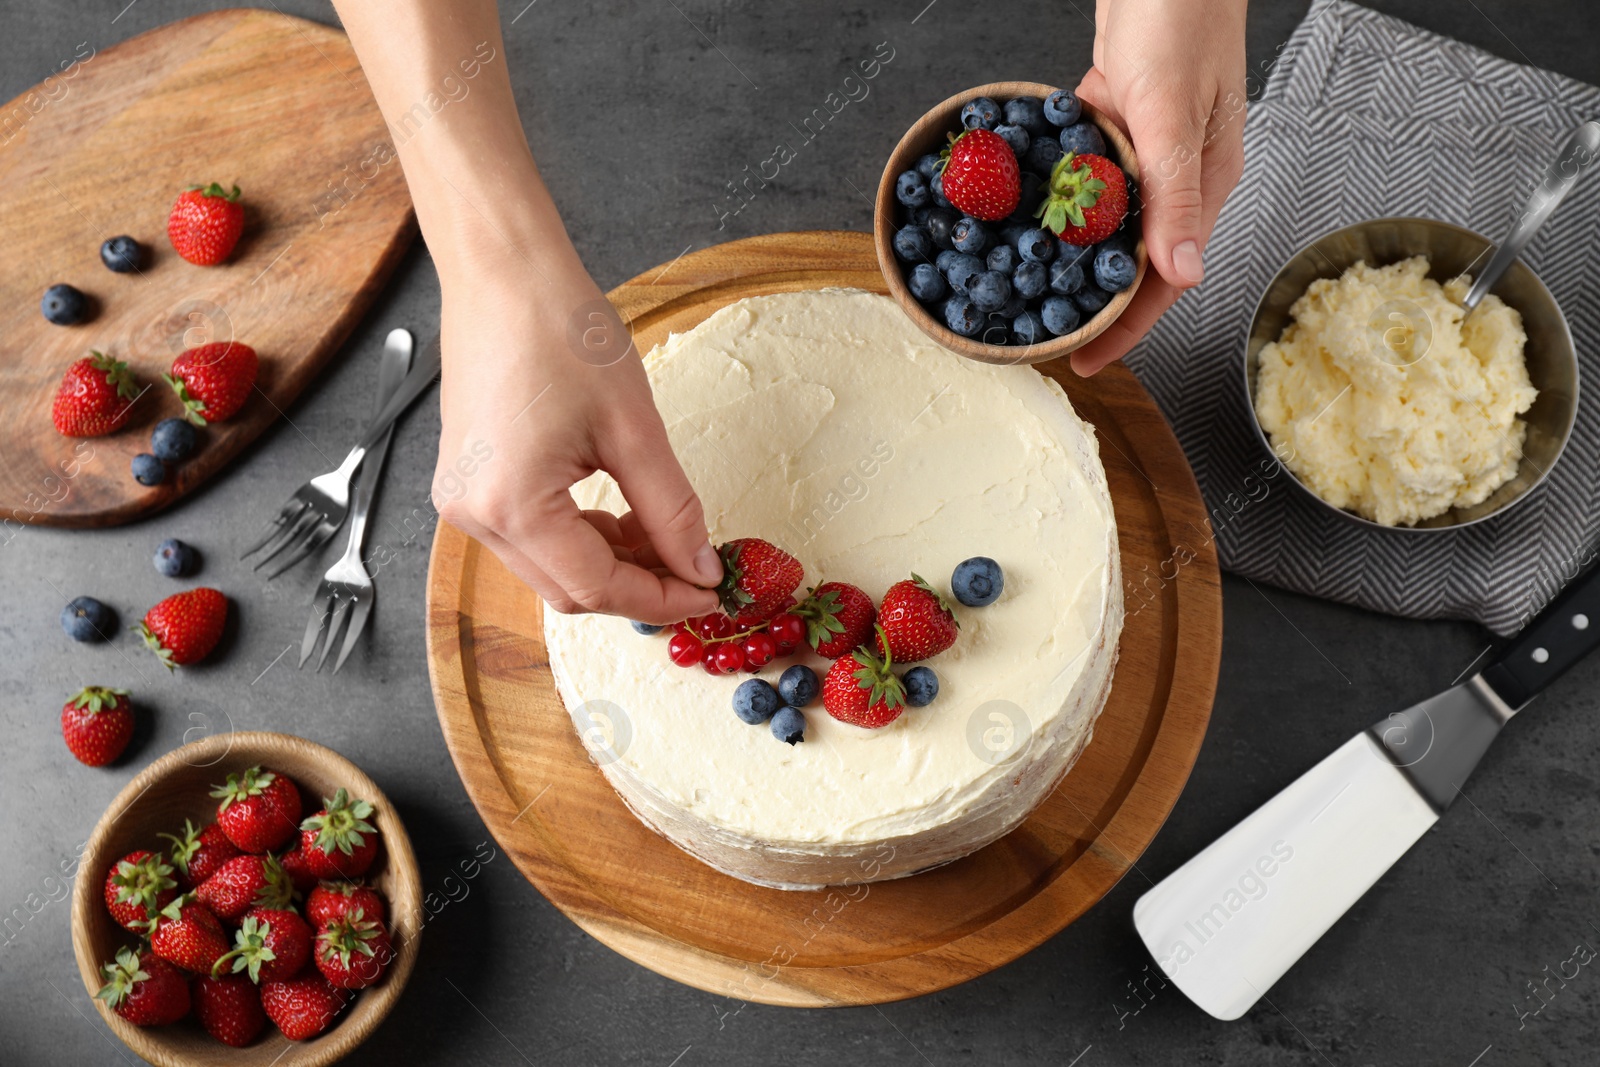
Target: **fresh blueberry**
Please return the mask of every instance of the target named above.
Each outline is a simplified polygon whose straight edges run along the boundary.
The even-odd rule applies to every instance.
[[[1090,259],[1093,254],[1095,246],[1083,246],[1072,244],[1063,240],[1059,242],[1056,258],[1058,262],[1073,263],[1078,264],[1087,269],[1091,267]]]
[[[935,256],[934,265],[941,274],[947,274],[949,270],[963,254],[951,248],[942,250]]]
[[[103,264],[112,272],[125,273],[137,271],[143,262],[143,247],[132,236],[122,235],[107,239],[101,246],[100,253]]]
[[[1059,147],[1063,152],[1068,151],[1080,154],[1093,154],[1105,156],[1106,152],[1106,144],[1100,131],[1092,122],[1078,122],[1062,129],[1059,135]]]
[[[1055,164],[1063,155],[1062,147],[1055,139],[1044,137],[1033,140],[1023,164],[1030,170],[1044,177],[1048,177]]]
[[[935,153],[929,153],[920,157],[915,164],[915,170],[927,181],[931,181],[941,168],[941,157]]]
[[[978,310],[973,301],[964,294],[958,293],[949,298],[944,305],[943,310],[944,319],[948,327],[957,334],[968,337],[975,336],[984,325],[984,316]]]
[[[140,453],[133,457],[130,465],[132,474],[135,480],[146,486],[155,486],[164,481],[166,473],[164,464],[158,458],[148,453]]]
[[[796,708],[806,707],[816,698],[819,688],[819,682],[815,672],[810,667],[797,664],[786,669],[779,678],[778,693],[784,704]]]
[[[932,207],[929,211],[926,223],[926,227],[934,245],[941,249],[953,249],[951,231],[961,217],[960,213],[947,205]]]
[[[993,312],[986,315],[978,338],[982,343],[994,346],[1004,346],[1008,344],[1010,339],[1009,320],[1003,315],[998,312]]]
[[[951,579],[951,592],[961,604],[971,607],[981,607],[992,603],[1000,596],[1004,586],[1004,577],[1000,565],[992,558],[979,556],[967,559],[956,566]]]
[[[1050,338],[1039,312],[1029,309],[1013,318],[1011,326],[1013,342],[1018,345],[1030,345],[1042,343]]]
[[[908,207],[914,208],[926,205],[930,197],[927,179],[920,174],[916,169],[905,171],[897,177],[895,192],[897,200]]]
[[[157,458],[166,462],[181,462],[194,452],[197,442],[197,430],[188,420],[177,418],[166,418],[157,423],[151,435],[151,453]]]
[[[1008,219],[999,231],[997,242],[1015,247],[1022,234],[1032,227],[1030,222],[1013,221]]]
[[[188,575],[194,571],[198,562],[198,554],[191,546],[181,540],[168,538],[159,544],[153,558],[155,569],[166,577],[180,577]]]
[[[960,117],[963,127],[969,130],[978,128],[993,130],[1000,121],[1001,114],[999,105],[993,100],[987,97],[980,97],[968,102],[961,110]]]
[[[1121,248],[1101,246],[1095,256],[1093,266],[1094,281],[1100,288],[1113,293],[1122,291],[1130,287],[1133,283],[1136,271],[1135,259]]]
[[[60,616],[61,625],[66,634],[75,641],[88,642],[108,640],[116,626],[116,619],[111,609],[97,599],[80,595],[67,604]]]
[[[1019,160],[1024,157],[1031,143],[1031,138],[1028,132],[1020,126],[1007,124],[1003,124],[995,127],[994,132],[1004,140],[1011,148]]]
[[[896,256],[906,262],[917,262],[930,260],[934,253],[933,243],[929,231],[909,225],[902,228],[895,233],[892,243]]]
[[[1046,263],[1052,259],[1059,243],[1054,234],[1043,228],[1027,230],[1017,241],[1018,251],[1023,259],[1031,262]]]
[[[88,300],[82,292],[70,285],[64,284],[51,285],[45,292],[40,305],[42,314],[51,323],[65,326],[77,324],[85,318],[88,310]]]
[[[1066,89],[1058,89],[1047,96],[1043,103],[1042,110],[1043,117],[1055,126],[1066,127],[1078,122],[1082,114],[1081,103],[1073,91]]]
[[[999,311],[1011,297],[1011,289],[1009,281],[1006,275],[994,270],[988,270],[975,275],[969,283],[968,296],[979,311],[986,313]]]
[[[1131,256],[1134,252],[1138,237],[1136,233],[1124,223],[1118,230],[1094,247],[1097,253],[1109,249],[1118,249]]]
[[[735,689],[733,697],[733,708],[736,715],[744,722],[751,725],[758,725],[771,719],[782,705],[779,695],[769,683],[762,679],[752,678],[743,682]]]
[[[650,636],[660,633],[663,627],[659,625],[651,624],[633,620],[630,620],[630,625],[639,635]]]
[[[977,255],[989,247],[990,235],[986,227],[977,219],[967,216],[960,219],[952,229],[951,236],[955,249],[961,252]]]
[[[775,738],[790,745],[803,742],[806,724],[804,714],[794,707],[785,706],[778,709],[771,719],[770,730]]]
[[[986,264],[989,270],[1001,272],[1009,276],[1015,270],[1020,258],[1015,247],[1008,243],[998,243],[987,253]]]
[[[922,228],[926,228],[928,219],[933,207],[926,205],[910,209],[910,224]]]
[[[1052,292],[1059,295],[1068,295],[1081,289],[1085,283],[1085,277],[1083,269],[1080,263],[1058,260],[1049,266],[1049,287]]]
[[[1094,284],[1086,283],[1083,287],[1072,294],[1071,298],[1083,314],[1091,316],[1103,309],[1110,301],[1113,295]]]
[[[1068,296],[1052,295],[1044,300],[1040,308],[1041,319],[1046,329],[1053,335],[1060,336],[1070,333],[1078,328],[1081,318],[1080,311]]]
[[[931,703],[937,696],[939,688],[938,678],[934,671],[926,666],[916,666],[907,671],[902,678],[906,705],[913,707],[924,707]]]
[[[1027,299],[1016,293],[1013,288],[1011,297],[1004,303],[997,313],[1005,319],[1008,327],[1012,319],[1021,314],[1027,307]]]
[[[908,278],[908,287],[914,297],[920,301],[929,302],[941,299],[948,293],[946,281],[934,264],[920,263],[913,268]]]
[[[958,253],[946,273],[946,277],[952,289],[961,294],[965,294],[973,277],[985,270],[985,263],[976,256],[964,253]]]
[[[1036,211],[1047,193],[1046,179],[1030,170],[1022,170],[1020,177],[1020,188],[1018,206],[1007,218],[1007,223],[1019,224],[1026,228],[1031,228],[1036,225]]]
[[[943,172],[942,170],[929,179],[930,194],[935,205],[941,207],[948,208],[952,206],[950,202],[943,192]]]
[[[1049,132],[1050,127],[1044,116],[1042,102],[1038,97],[1025,96],[1012,99],[1005,104],[1003,110],[1004,123],[1022,127],[1032,135]]]
[[[1043,294],[1048,286],[1047,267],[1041,263],[1025,261],[1018,266],[1012,277],[1012,283],[1015,293],[1031,301]]]

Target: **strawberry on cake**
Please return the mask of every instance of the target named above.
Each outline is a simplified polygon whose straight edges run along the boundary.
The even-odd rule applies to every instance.
[[[673,446],[701,497],[727,575],[719,591],[725,611],[659,630],[607,616],[544,614],[549,659],[558,690],[592,756],[628,806],[651,828],[710,866],[750,882],[795,890],[900,877],[963,857],[1014,829],[1051,792],[1085,747],[1109,692],[1123,613],[1116,526],[1094,431],[1076,416],[1060,386],[1031,369],[968,362],[926,339],[889,298],[852,290],[820,290],[743,299],[654,349],[644,361]],[[582,508],[626,509],[615,483],[602,472],[572,490]]]

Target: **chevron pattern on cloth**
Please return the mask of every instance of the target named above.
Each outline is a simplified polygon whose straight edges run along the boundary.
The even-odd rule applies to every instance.
[[[1318,0],[1275,61],[1263,97],[1251,103],[1245,125],[1246,168],[1207,246],[1207,281],[1177,302],[1126,360],[1167,416],[1194,469],[1212,517],[1212,533],[1224,568],[1253,580],[1409,618],[1472,618],[1499,634],[1513,633],[1597,555],[1600,534],[1600,253],[1600,175],[1586,174],[1522,257],[1554,294],[1568,319],[1580,360],[1580,406],[1566,454],[1544,483],[1509,513],[1458,531],[1418,532],[1369,530],[1330,515],[1296,489],[1255,437],[1242,371],[1244,339],[1256,300],[1279,267],[1304,244],[1326,231],[1376,216],[1422,215],[1466,226],[1496,241],[1506,232],[1545,166],[1574,127],[1600,115],[1600,88],[1513,62],[1342,0]],[[1358,163],[1364,182],[1345,180]]]

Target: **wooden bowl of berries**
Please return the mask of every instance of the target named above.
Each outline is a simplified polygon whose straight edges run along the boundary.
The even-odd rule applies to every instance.
[[[1140,171],[1131,142],[1107,116],[1069,91],[1031,82],[999,82],[956,93],[932,109],[907,131],[889,158],[876,194],[874,232],[878,260],[892,296],[927,335],[958,354],[992,364],[1031,364],[1065,356],[1101,334],[1128,306],[1148,267],[1133,188]]]
[[[80,974],[107,1024],[136,1053],[159,1067],[229,1064],[311,1067],[339,1061],[368,1036],[394,1006],[415,964],[422,918],[420,878],[411,843],[391,804],[371,778],[331,749],[286,734],[247,732],[213,736],[170,752],[133,779],[102,816],[85,847],[73,895],[72,936]]]

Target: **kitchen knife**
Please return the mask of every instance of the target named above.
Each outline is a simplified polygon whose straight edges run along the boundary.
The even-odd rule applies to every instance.
[[[1459,685],[1379,722],[1351,740],[1137,900],[1134,925],[1170,981],[1206,1012],[1223,1021],[1239,1018],[1441,817],[1504,724],[1531,699],[1600,644],[1600,566],[1575,580],[1509,643],[1491,665]]]

